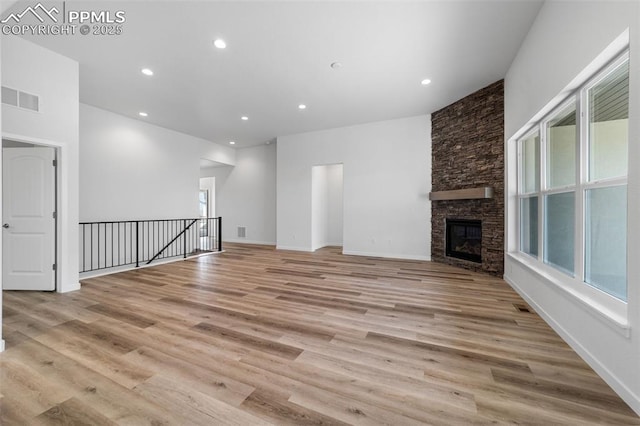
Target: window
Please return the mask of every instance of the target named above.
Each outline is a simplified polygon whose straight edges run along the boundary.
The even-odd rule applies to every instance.
[[[519,151],[520,163],[520,232],[520,250],[534,257],[538,257],[538,199],[540,168],[540,142],[539,133],[536,131],[520,141]]]
[[[544,196],[544,263],[551,265],[570,275],[574,276],[574,260],[575,210],[575,192],[563,192]]]
[[[207,218],[209,215],[209,190],[199,190],[199,213],[201,218]],[[199,220],[200,232],[200,237],[205,237],[209,235],[208,228],[208,220]]]
[[[627,195],[629,76],[628,54],[626,52],[578,90],[565,102],[540,121],[528,134],[518,140],[518,201],[519,251],[529,256],[583,286],[587,285],[623,301],[627,299],[627,231]]]
[[[209,215],[208,210],[209,212],[208,191],[209,190],[199,190],[199,211],[200,217],[208,217]]]
[[[588,177],[585,187],[585,282],[622,300],[626,300],[627,234],[627,190],[626,183],[628,159],[629,75],[628,59],[624,59],[621,63],[597,79],[585,90],[588,116],[588,126],[586,130],[588,143]]]
[[[587,190],[586,197],[586,223],[585,278],[586,282],[622,300],[626,300],[626,256],[627,252],[626,235],[626,186],[616,186]]]
[[[575,101],[573,98],[568,105],[553,116],[546,124],[546,161],[548,165],[546,169],[546,185],[549,189],[560,188],[575,185],[576,181],[576,138],[577,134],[576,121],[576,108]]]

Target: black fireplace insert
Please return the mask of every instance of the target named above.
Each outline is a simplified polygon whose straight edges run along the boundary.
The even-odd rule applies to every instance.
[[[482,228],[481,221],[477,220],[446,219],[446,241],[445,246],[446,256],[481,263],[482,235]]]

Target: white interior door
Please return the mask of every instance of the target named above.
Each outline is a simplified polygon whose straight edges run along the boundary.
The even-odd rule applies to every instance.
[[[55,289],[55,272],[53,266],[55,262],[55,181],[54,152],[53,148],[3,148],[3,154],[2,215],[3,251],[2,286],[4,290],[46,290],[50,291]]]

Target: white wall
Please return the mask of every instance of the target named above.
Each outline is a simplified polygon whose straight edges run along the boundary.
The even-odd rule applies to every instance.
[[[2,317],[3,319],[2,308],[3,303],[2,300],[2,263],[3,258],[2,255],[2,244],[0,244],[0,352],[4,351],[5,343],[3,339],[2,327]],[[0,148],[0,188],[2,188],[2,151]],[[2,133],[2,108],[0,108],[0,136]],[[0,195],[0,212],[2,212],[2,198]],[[2,43],[0,43],[0,59],[2,56]],[[0,83],[2,80],[2,70],[0,65]],[[4,4],[0,8],[0,12],[4,11]]]
[[[2,338],[2,281],[2,244],[0,244],[0,352],[4,351],[4,341]],[[0,3],[0,13],[2,13],[10,7],[16,1],[9,1],[5,0]],[[1,149],[0,152],[0,188],[2,188],[2,160]],[[2,122],[2,108],[0,108],[0,134],[1,136],[3,131]],[[2,81],[2,68],[0,65],[0,81]],[[2,210],[2,197],[0,197],[0,213]],[[2,57],[2,43],[0,43],[0,57]]]
[[[184,134],[180,134],[181,136],[185,136],[198,145],[200,153],[200,158],[206,159],[212,161],[227,165],[236,165],[236,149],[210,142],[206,140],[198,139]]]
[[[313,166],[311,172],[311,250],[315,250],[327,245],[328,219],[328,186],[326,166]]]
[[[342,246],[343,236],[343,164],[326,166],[327,190],[327,231],[326,244],[332,246]]]
[[[275,244],[276,238],[276,144],[272,144],[236,150],[236,167],[214,167],[201,170],[201,177],[215,176],[216,194],[216,215],[223,218],[223,241],[263,244]],[[240,225],[246,227],[246,238],[237,238],[237,229]]]
[[[168,219],[198,217],[198,200],[200,159],[205,158],[215,161],[227,161],[232,163],[235,159],[235,150],[193,137],[90,106],[80,104],[80,221],[105,221],[147,219]]]
[[[79,203],[78,186],[78,140],[79,71],[77,62],[17,37],[4,35],[1,40],[2,44],[2,85],[40,96],[40,112],[35,113],[2,104],[3,123],[2,134],[4,138],[25,142],[56,147],[58,156],[58,234],[57,249],[59,253],[57,279],[58,291],[64,292],[79,289],[78,272],[78,207]]]
[[[277,164],[277,244],[278,248],[308,251],[312,250],[312,166],[343,163],[344,216],[343,231],[343,253],[403,258],[426,259],[430,258],[430,204],[427,197],[431,187],[431,133],[429,116],[412,117],[281,137],[278,138]]]
[[[554,328],[625,400],[636,412],[640,413],[640,264],[632,259],[640,259],[640,223],[634,219],[640,209],[640,143],[640,77],[640,2],[564,2],[546,1],[507,74],[505,81],[505,123],[508,153],[507,180],[507,253],[505,257],[505,277]],[[551,282],[548,278],[537,273],[513,253],[515,249],[515,151],[509,141],[521,129],[537,119],[555,105],[584,79],[587,72],[594,72],[602,63],[592,63],[626,28],[630,28],[630,95],[628,201],[628,276],[628,298],[626,326],[610,320]],[[589,64],[593,64],[586,72],[582,72]]]

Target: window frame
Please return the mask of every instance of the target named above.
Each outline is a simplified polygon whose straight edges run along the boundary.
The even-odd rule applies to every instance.
[[[628,195],[628,165],[626,175],[589,181],[590,163],[589,153],[590,145],[589,91],[625,63],[629,64],[629,52],[628,48],[616,56],[571,93],[566,98],[533,124],[528,130],[516,139],[516,196],[515,211],[516,219],[515,252],[525,261],[552,281],[578,297],[586,303],[602,312],[614,313],[608,316],[627,318],[627,301],[618,298],[586,282],[586,207],[586,192],[593,189],[626,186]],[[568,192],[575,192],[574,228],[574,272],[571,276],[565,270],[545,261],[546,196]],[[548,124],[572,104],[576,109],[575,184],[549,188],[547,149],[549,141]],[[536,257],[522,250],[522,199],[538,197],[538,252]],[[523,192],[523,142],[537,133],[539,138],[539,186],[536,192]],[[627,273],[627,296],[629,280]],[[630,159],[627,153],[627,164]]]
[[[578,217],[579,207],[579,168],[580,142],[581,113],[578,105],[580,101],[579,90],[550,111],[538,124],[541,136],[540,143],[540,192],[539,211],[540,237],[539,260],[544,264],[572,278],[579,277],[578,271],[577,250],[579,243],[577,236],[580,230]],[[545,234],[547,226],[546,216],[548,196],[573,192],[575,201],[574,208],[574,271],[572,272],[546,261],[547,254]],[[549,184],[548,162],[549,136],[549,130],[551,121],[564,111],[571,105],[575,106],[576,129],[575,134],[575,150],[574,183],[553,188]]]
[[[536,261],[540,259],[542,239],[540,234],[541,230],[540,209],[541,205],[540,196],[540,192],[541,182],[538,182],[538,187],[536,191],[530,192],[521,192],[524,185],[523,169],[522,165],[523,153],[523,142],[532,137],[537,133],[538,137],[538,154],[540,157],[540,148],[541,142],[539,126],[534,126],[516,141],[517,145],[517,183],[516,181],[517,193],[516,213],[517,221],[517,234],[516,239],[517,251],[521,254],[526,256],[531,259]],[[535,256],[529,253],[522,251],[522,229],[521,225],[522,213],[522,199],[538,198],[537,241],[538,239],[537,255]],[[538,172],[540,174],[540,166]]]

